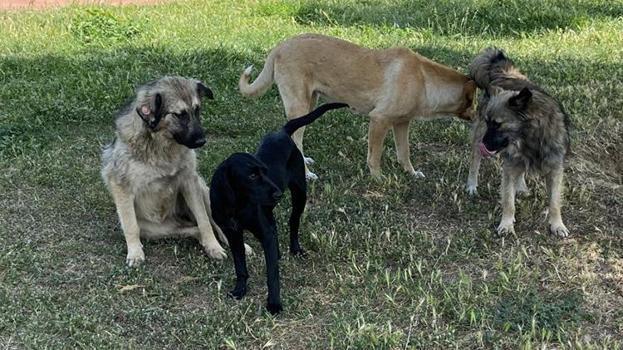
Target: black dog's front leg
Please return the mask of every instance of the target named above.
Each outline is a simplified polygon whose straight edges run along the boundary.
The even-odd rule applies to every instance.
[[[228,229],[223,231],[228,239],[234,261],[236,277],[236,284],[234,289],[229,292],[230,296],[236,299],[241,299],[247,292],[247,285],[248,273],[246,263],[246,257],[243,238],[243,232]]]
[[[282,306],[280,298],[280,289],[279,268],[278,261],[279,257],[278,246],[278,240],[276,226],[268,224],[263,230],[261,239],[264,251],[266,263],[268,298],[266,307],[269,312],[274,315],[282,311]]]

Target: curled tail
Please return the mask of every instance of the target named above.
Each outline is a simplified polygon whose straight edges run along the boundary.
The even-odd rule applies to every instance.
[[[263,95],[271,86],[274,79],[274,60],[276,49],[274,49],[268,56],[265,62],[263,69],[253,83],[249,83],[250,79],[250,76],[253,66],[248,66],[241,75],[239,81],[239,89],[242,95],[249,97],[254,97]]]
[[[321,116],[326,112],[330,110],[348,107],[348,105],[343,103],[329,103],[321,105],[307,115],[296,118],[289,121],[284,125],[283,130],[290,136],[298,129],[313,122]]]
[[[513,62],[507,58],[502,50],[495,48],[487,48],[476,57],[469,65],[469,75],[476,83],[480,89],[487,89],[491,83],[495,78],[496,73],[503,73],[508,71],[513,68]]]

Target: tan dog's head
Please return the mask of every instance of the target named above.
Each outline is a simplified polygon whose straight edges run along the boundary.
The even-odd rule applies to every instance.
[[[463,83],[462,99],[462,103],[456,114],[459,118],[470,121],[474,115],[475,111],[474,102],[476,95],[476,83],[471,79]]]

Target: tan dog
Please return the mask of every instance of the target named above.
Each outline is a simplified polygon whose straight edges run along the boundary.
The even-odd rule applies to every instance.
[[[473,112],[472,105],[476,89],[475,83],[468,77],[451,68],[432,61],[406,48],[394,48],[379,50],[364,48],[343,40],[316,34],[304,34],[284,41],[271,51],[259,76],[253,83],[249,84],[252,67],[248,67],[241,75],[239,85],[241,93],[246,96],[258,96],[264,94],[275,80],[278,87],[288,120],[308,113],[313,109],[320,94],[329,100],[347,103],[354,111],[370,117],[367,161],[371,174],[376,177],[381,175],[380,165],[384,139],[391,126],[394,133],[398,161],[407,172],[415,176],[422,177],[422,172],[415,170],[411,164],[408,135],[409,122],[414,118],[429,119],[453,115],[470,121]],[[294,141],[303,153],[303,127],[293,135]],[[318,177],[306,169],[307,177],[313,179]],[[305,158],[307,164],[314,162],[309,158]]]

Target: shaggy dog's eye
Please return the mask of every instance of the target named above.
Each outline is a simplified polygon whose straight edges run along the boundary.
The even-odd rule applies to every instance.
[[[498,129],[501,125],[500,123],[492,119],[487,119],[486,124],[487,122],[488,127],[492,128],[493,129]]]
[[[182,120],[187,120],[189,116],[187,112],[188,111],[183,111],[179,113],[174,113],[174,115],[178,118]]]

